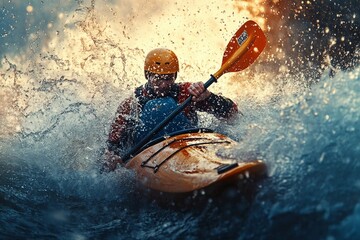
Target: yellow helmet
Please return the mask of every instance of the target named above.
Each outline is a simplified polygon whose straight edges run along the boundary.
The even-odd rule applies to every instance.
[[[175,53],[172,51],[168,49],[162,48],[158,48],[149,52],[146,57],[145,60],[144,70],[152,73],[161,74],[168,74],[175,73],[179,71],[179,64],[178,59]]]

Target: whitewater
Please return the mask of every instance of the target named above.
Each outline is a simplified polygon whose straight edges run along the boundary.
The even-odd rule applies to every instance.
[[[344,70],[330,66],[305,66],[319,74],[316,78],[287,70],[282,64],[275,69],[266,61],[276,55],[272,48],[246,71],[236,74],[229,74],[210,87],[211,91],[231,97],[238,105],[241,112],[234,123],[225,125],[206,115],[200,115],[201,125],[223,133],[240,142],[239,148],[229,150],[231,154],[241,158],[262,158],[268,167],[268,175],[258,181],[229,188],[215,195],[205,191],[198,191],[179,200],[159,194],[155,196],[137,185],[134,174],[128,170],[119,167],[115,172],[100,174],[101,159],[111,121],[121,100],[130,95],[133,88],[143,83],[142,62],[152,42],[172,40],[167,36],[149,35],[145,45],[141,45],[143,30],[127,25],[119,14],[124,12],[114,7],[117,1],[108,1],[107,5],[94,8],[94,0],[91,5],[79,5],[67,14],[58,14],[60,23],[47,25],[54,35],[43,37],[45,41],[23,53],[10,54],[1,59],[0,72],[0,238],[9,239],[219,239],[360,239],[360,143],[360,68],[356,66]],[[177,25],[189,37],[170,44],[179,54],[181,65],[178,81],[205,81],[219,66],[224,48],[233,31],[239,27],[239,21],[228,23],[220,35],[206,35],[215,25],[220,29],[225,20],[190,25],[197,16],[182,12],[193,20]],[[210,13],[226,15],[225,19],[234,19],[234,11],[227,5],[226,9],[217,8],[207,9]],[[155,6],[146,10],[142,17],[154,20],[150,13],[157,11]],[[101,20],[98,13],[110,11],[113,15]],[[111,29],[108,19],[113,20],[121,18],[116,24],[117,29]],[[167,31],[162,24],[171,25],[161,22],[149,26]],[[35,12],[41,4],[35,2],[28,12]],[[140,11],[141,7],[133,3],[134,12]],[[207,42],[196,49],[195,42]],[[178,4],[169,9],[182,9]],[[194,12],[203,4],[194,5]],[[39,31],[32,39],[43,34]]]
[[[205,205],[196,205],[184,211],[163,207],[150,198],[138,198],[139,193],[132,173],[122,169],[110,174],[99,174],[99,164],[97,160],[104,146],[110,111],[72,99],[74,89],[83,87],[74,80],[59,80],[53,85],[45,86],[52,88],[49,106],[27,116],[27,127],[15,135],[1,140],[1,235],[5,237],[52,238],[84,239],[105,237],[140,238],[171,237],[189,238],[226,236],[240,239],[283,237],[303,237],[337,239],[353,239],[359,236],[360,201],[358,197],[360,193],[359,168],[360,106],[359,102],[360,96],[359,67],[351,71],[338,73],[332,78],[325,73],[319,82],[302,93],[275,99],[271,103],[253,105],[251,99],[238,100],[244,115],[235,125],[228,128],[228,133],[241,141],[241,149],[232,150],[237,156],[243,157],[249,154],[256,154],[265,160],[269,168],[269,176],[256,185],[256,193],[251,200],[244,199],[243,192],[234,190],[222,196],[209,196]],[[189,201],[196,201],[197,196],[192,196]],[[40,93],[45,89],[37,88]],[[212,226],[204,231],[205,226]]]

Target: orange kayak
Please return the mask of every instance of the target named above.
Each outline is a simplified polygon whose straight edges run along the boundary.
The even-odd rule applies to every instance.
[[[207,187],[216,183],[226,182],[227,180],[236,181],[232,179],[247,178],[253,176],[259,176],[266,174],[266,166],[264,162],[258,159],[252,160],[243,160],[234,158],[231,156],[226,156],[226,149],[235,147],[239,143],[222,134],[210,132],[192,132],[176,135],[156,142],[142,150],[130,160],[124,167],[135,171],[138,179],[142,184],[148,188],[162,192],[181,193],[189,192]]]

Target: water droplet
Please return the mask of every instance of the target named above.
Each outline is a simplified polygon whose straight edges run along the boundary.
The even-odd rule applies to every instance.
[[[33,6],[29,5],[26,7],[26,11],[29,13],[32,13],[34,9]]]

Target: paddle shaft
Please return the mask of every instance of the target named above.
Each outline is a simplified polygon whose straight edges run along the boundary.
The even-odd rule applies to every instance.
[[[122,161],[125,163],[129,161],[133,155],[137,153],[142,147],[144,145],[151,140],[151,138],[161,130],[171,121],[182,111],[191,103],[192,99],[193,96],[190,96],[180,105],[168,116],[161,122],[151,131],[139,142],[131,149],[124,155],[122,157]],[[213,83],[217,81],[217,80],[212,74],[210,78],[206,83],[204,83],[205,90],[206,89]]]

